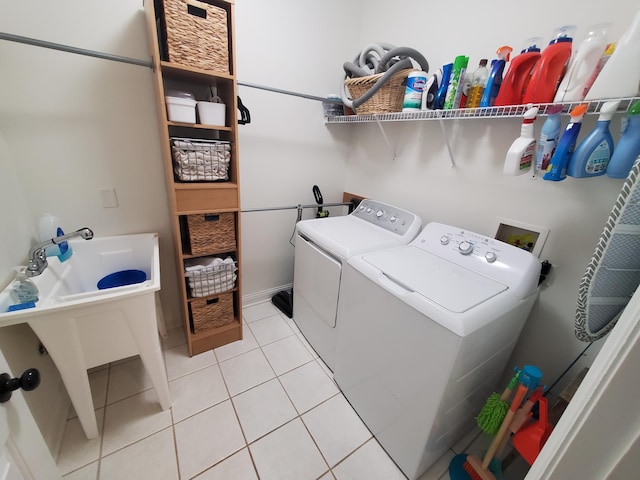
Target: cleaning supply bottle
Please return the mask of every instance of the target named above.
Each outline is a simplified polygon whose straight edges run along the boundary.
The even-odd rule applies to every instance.
[[[432,110],[433,108],[438,88],[438,75],[434,73],[428,79],[424,87],[422,96],[421,105],[421,111]]]
[[[576,29],[576,25],[565,25],[554,30],[553,38],[547,47],[542,51],[541,56],[533,70],[530,81],[525,91],[522,101],[523,104],[534,103],[548,103],[552,102],[565,71],[565,67],[571,56],[572,50],[572,41],[574,33]]]
[[[423,91],[427,80],[427,73],[423,71],[413,71],[408,74],[406,82],[405,92],[402,111],[405,112],[416,111],[420,111],[421,107]]]
[[[468,63],[469,56],[460,55],[455,58],[444,104],[444,109],[454,109],[459,107],[460,101],[462,94],[462,81],[464,77]]]
[[[23,267],[17,267],[16,270],[17,273],[14,281],[11,287],[11,296],[14,301],[19,304],[23,303],[36,302],[39,300],[39,291],[37,287],[26,275],[25,268]]]
[[[443,109],[451,75],[453,68],[453,63],[449,63],[442,66],[442,75],[440,84],[434,102],[433,109]]]
[[[521,104],[522,98],[527,85],[528,85],[532,71],[540,57],[540,46],[543,41],[541,37],[534,37],[527,39],[525,47],[521,51],[521,53],[513,58],[505,75],[494,103],[495,106],[517,105]]]
[[[510,53],[512,52],[512,48],[508,46],[501,46],[497,51],[498,58],[492,66],[480,103],[480,107],[486,107],[493,106],[501,86],[503,74],[506,64],[510,59]]]
[[[630,27],[619,40],[612,55],[598,76],[584,99],[588,100],[609,98],[632,97],[637,95],[640,82],[640,4]]]
[[[610,23],[602,23],[589,27],[587,36],[581,43],[578,48],[576,53],[571,57],[567,71],[562,80],[555,95],[554,102],[565,102],[580,101],[584,99],[584,92],[585,86],[591,77],[601,59],[607,44],[608,31],[612,28]]]
[[[60,223],[57,217],[45,211],[39,222],[39,231],[40,241],[45,241],[65,234],[60,225]],[[45,252],[47,257],[57,256],[60,261],[64,262],[73,254],[68,242],[64,241],[58,244],[46,247]]]
[[[487,67],[487,59],[481,59],[478,68],[473,72],[467,96],[466,108],[475,108],[479,107],[481,98],[490,73]]]
[[[582,119],[588,108],[588,104],[580,104],[573,109],[570,113],[571,118],[560,138],[558,145],[552,157],[546,172],[543,177],[544,180],[559,181],[566,179],[566,169],[569,161],[574,150],[577,139],[580,131]]]
[[[632,104],[627,113],[627,124],[615,149],[608,166],[606,172],[609,177],[616,178],[626,178],[637,157],[640,155],[640,100]]]
[[[546,170],[555,151],[560,133],[561,127],[560,113],[563,109],[562,105],[552,105],[547,110],[548,116],[542,127],[539,139],[535,169],[536,172],[542,172]]]
[[[608,61],[615,50],[616,42],[607,44],[605,51],[591,75],[591,76],[585,85],[583,92],[583,98],[585,98],[587,94],[593,85],[596,79],[601,71]]]
[[[534,159],[536,141],[534,135],[534,124],[538,111],[538,107],[532,107],[525,112],[524,119],[522,124],[520,137],[513,142],[507,153],[503,171],[504,175],[520,175],[528,172]]]
[[[618,100],[604,103],[600,110],[600,114],[595,128],[576,148],[567,166],[567,174],[573,177],[580,178],[604,175],[614,150],[614,142],[609,127],[611,119],[616,112],[620,101]]]

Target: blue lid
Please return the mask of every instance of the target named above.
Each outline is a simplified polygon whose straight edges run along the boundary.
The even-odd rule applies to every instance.
[[[144,282],[147,278],[145,272],[138,270],[124,270],[107,275],[97,282],[97,288],[101,290],[111,288],[135,284]]]
[[[21,310],[31,308],[35,308],[35,302],[31,301],[32,302],[27,302],[16,304],[10,305],[7,310],[7,312],[9,312]]]
[[[572,37],[563,36],[554,39],[549,42],[549,45],[557,43],[568,42],[572,42]]]
[[[522,50],[521,53],[536,52],[540,52],[541,50],[540,48],[534,45]]]

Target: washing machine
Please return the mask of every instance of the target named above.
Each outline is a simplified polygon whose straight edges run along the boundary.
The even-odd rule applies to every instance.
[[[343,268],[338,311],[338,339],[334,377],[345,396],[385,450],[410,480],[416,479],[449,448],[475,425],[474,418],[497,386],[536,297],[541,262],[532,254],[505,243],[462,229],[438,223],[429,223],[415,239],[407,245],[351,257]]]
[[[422,221],[417,215],[397,207],[373,200],[362,200],[353,212],[345,216],[311,219],[298,222],[296,230],[293,295],[293,319],[307,340],[330,369],[334,368],[336,341],[336,321],[338,300],[343,264],[350,256],[396,246],[405,245],[415,238],[420,229]]]

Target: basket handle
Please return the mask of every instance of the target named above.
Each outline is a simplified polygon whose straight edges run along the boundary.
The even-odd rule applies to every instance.
[[[196,0],[186,0],[187,8],[187,13],[205,19],[207,18],[207,12],[205,4]]]
[[[219,297],[215,297],[217,298],[208,299],[206,300],[206,304],[209,305],[214,304],[219,302]]]
[[[220,215],[218,214],[205,214],[204,217],[204,221],[207,222],[212,222],[219,221],[220,219]]]

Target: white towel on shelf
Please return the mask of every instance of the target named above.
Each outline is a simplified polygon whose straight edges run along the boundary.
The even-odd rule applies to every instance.
[[[235,261],[229,256],[223,259],[220,257],[202,257],[194,259],[187,259],[185,262],[185,276],[190,277],[202,274],[204,269],[212,272],[218,270],[224,270],[229,268],[233,265],[235,269]]]
[[[201,297],[215,294],[224,292],[233,289],[235,285],[235,278],[231,281],[223,282],[218,284],[214,286],[206,287],[191,287],[190,289],[192,297]]]
[[[204,277],[200,279],[189,279],[189,286],[192,288],[215,288],[222,284],[229,283],[233,283],[237,279],[237,275],[231,272],[227,275],[212,277]]]

